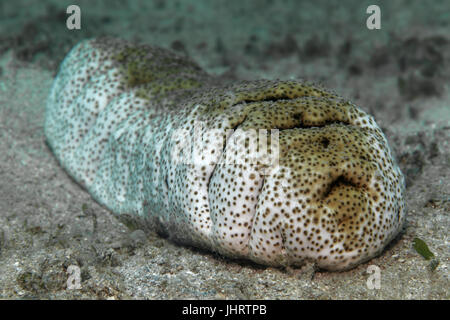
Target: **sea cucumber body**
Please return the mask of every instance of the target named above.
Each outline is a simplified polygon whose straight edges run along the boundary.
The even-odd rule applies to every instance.
[[[163,49],[134,44],[116,39],[105,38],[82,41],[70,52],[62,64],[49,95],[46,112],[45,133],[48,144],[64,169],[98,201],[117,214],[129,217],[179,242],[212,250],[234,258],[244,258],[268,265],[296,265],[308,260],[315,261],[320,267],[331,270],[347,269],[375,256],[397,235],[405,219],[404,188],[403,176],[393,159],[385,137],[372,118],[349,102],[319,87],[296,81],[251,81],[226,84],[204,72],[193,62]],[[263,156],[246,150],[244,141],[252,130],[269,134],[276,129],[278,140],[270,135],[271,146],[278,146],[276,165],[267,165]],[[253,160],[246,161],[250,153]]]

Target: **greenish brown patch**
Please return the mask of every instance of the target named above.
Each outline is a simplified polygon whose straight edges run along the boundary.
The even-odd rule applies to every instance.
[[[120,68],[122,72],[125,76],[126,82],[128,87],[133,87],[150,82],[154,79],[153,72],[149,67],[151,66],[151,59],[146,58],[147,55],[149,55],[148,49],[141,47],[127,47],[117,54],[111,58],[115,60],[120,63]]]
[[[170,91],[191,89],[200,87],[204,84],[195,78],[199,77],[200,68],[188,60],[173,55],[168,52],[154,49],[150,47],[129,47],[124,49],[120,52],[113,56],[113,59],[119,63],[119,68],[123,76],[123,80],[128,88],[140,87],[137,92],[137,96],[147,100],[156,95],[165,94]]]
[[[126,76],[128,81],[128,85],[129,87],[133,87],[150,82],[154,79],[152,73],[146,72],[146,70],[145,69],[141,69],[137,62],[133,61],[132,61],[128,63],[128,64],[126,72]]]
[[[113,57],[113,59],[118,61],[119,62],[123,62],[129,58],[130,56],[139,57],[143,57],[148,53],[147,50],[141,47],[128,47]]]

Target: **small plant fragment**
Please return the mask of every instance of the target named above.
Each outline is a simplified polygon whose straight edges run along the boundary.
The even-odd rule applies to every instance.
[[[413,241],[413,246],[417,253],[419,253],[424,259],[428,260],[433,259],[430,263],[431,272],[432,271],[434,271],[437,267],[439,263],[439,259],[435,259],[435,256],[430,250],[425,242],[419,238],[415,237]]]

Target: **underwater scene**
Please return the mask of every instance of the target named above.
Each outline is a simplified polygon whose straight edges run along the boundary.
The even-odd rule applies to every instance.
[[[80,299],[137,300],[449,300],[450,158],[450,1],[443,1],[215,0],[72,0],[0,0],[0,299],[76,300]],[[172,311],[179,316],[275,316],[265,304],[227,305],[222,309],[184,302]]]

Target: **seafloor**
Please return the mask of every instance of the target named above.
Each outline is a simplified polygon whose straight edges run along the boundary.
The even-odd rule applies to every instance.
[[[0,298],[76,299],[81,298],[186,299],[449,299],[450,153],[450,4],[448,0],[436,1],[273,1],[267,0],[229,1],[194,0],[186,1],[54,1],[0,0]],[[206,71],[232,79],[306,79],[316,81],[350,99],[374,117],[385,133],[407,181],[407,223],[403,232],[380,256],[347,272],[323,272],[308,264],[302,269],[275,269],[227,259],[210,253],[176,245],[167,240],[123,224],[98,204],[61,169],[44,142],[43,127],[45,100],[59,64],[70,48],[82,38],[110,35],[166,47],[193,57]],[[65,10],[69,4],[78,4],[82,10],[81,30],[67,30],[65,22],[67,16]],[[365,10],[369,4],[381,5],[381,30],[367,30]],[[68,269],[71,265],[79,266],[81,271],[80,290],[67,289]],[[412,247],[415,236],[424,240],[435,256],[434,260],[426,260]],[[381,279],[379,289],[370,289],[367,285],[369,264],[379,266]]]

